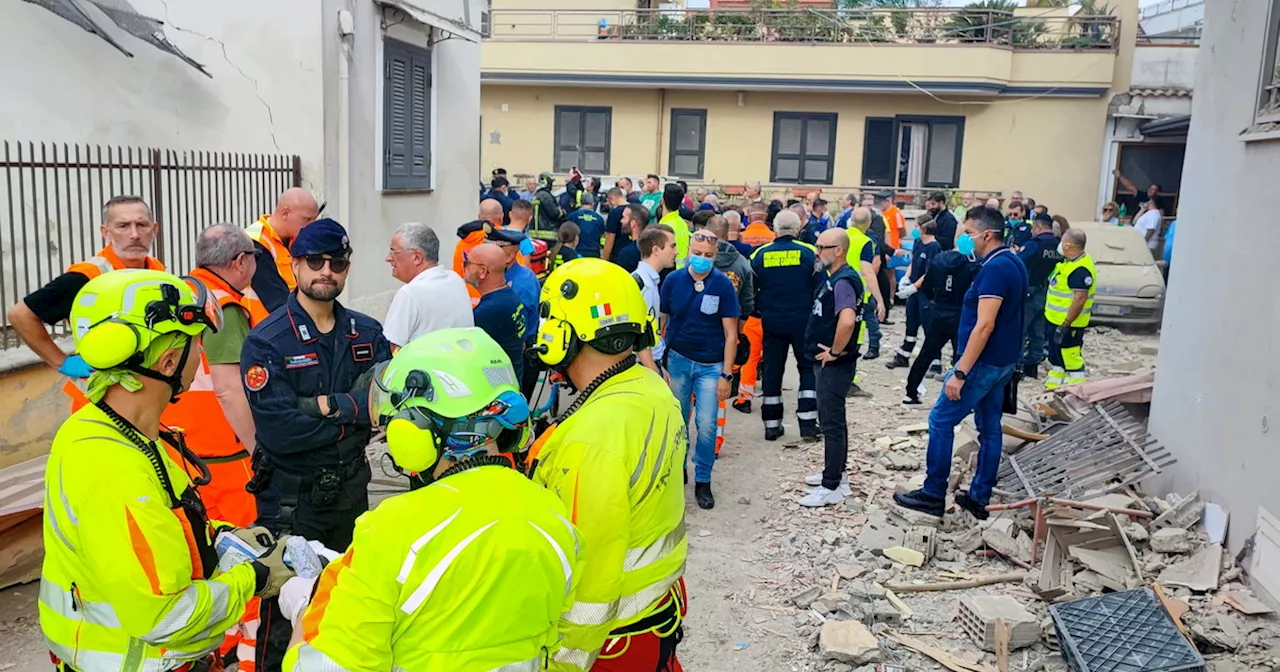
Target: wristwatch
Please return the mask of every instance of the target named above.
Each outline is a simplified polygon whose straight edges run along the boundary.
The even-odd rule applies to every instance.
[[[957,368],[953,370],[954,377],[958,380],[965,381],[968,374],[964,371]]]
[[[719,375],[721,379],[732,382],[733,376],[732,374],[722,372]]]

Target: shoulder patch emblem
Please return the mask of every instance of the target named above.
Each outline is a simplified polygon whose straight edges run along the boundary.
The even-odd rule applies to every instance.
[[[1093,284],[1093,278],[1091,275],[1086,277],[1084,283],[1085,281],[1086,286],[1089,286]]]
[[[253,365],[246,370],[244,376],[244,380],[246,388],[251,391],[256,392],[264,388],[268,382],[269,378],[268,371],[263,367],[259,365]]]

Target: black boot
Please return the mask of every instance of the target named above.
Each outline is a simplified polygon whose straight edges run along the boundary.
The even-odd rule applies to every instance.
[[[1037,379],[1038,377],[1039,368],[1038,364],[1024,364],[1022,368],[1023,369],[1022,373],[1024,378]]]
[[[986,504],[977,502],[969,497],[968,491],[957,491],[954,498],[957,505],[969,512],[978,520],[985,520],[989,518],[989,512],[987,511]]]
[[[774,441],[781,437],[784,433],[784,429],[781,425],[777,427],[765,427],[765,441]]]
[[[921,399],[919,398],[918,394],[907,393],[904,397],[902,404],[907,405],[921,405],[922,403]]]
[[[941,518],[945,511],[945,499],[934,497],[919,489],[908,493],[894,493],[893,498],[897,505],[910,510]]]
[[[712,509],[715,505],[715,499],[711,489],[711,483],[695,483],[695,498],[699,507],[703,509]]]
[[[869,349],[866,354],[862,355],[862,359],[867,360],[872,360],[876,359],[880,356],[880,352],[878,348],[876,349]]]
[[[859,398],[871,398],[873,395],[860,387],[858,383],[853,383],[846,395],[846,399]]]
[[[801,423],[800,427],[801,439],[808,441],[816,441],[822,439],[822,433],[819,426],[816,422],[809,421]]]
[[[910,365],[910,360],[899,352],[895,352],[892,359],[885,363],[886,368],[891,369],[902,367],[906,367]]]
[[[732,402],[732,407],[739,412],[746,414],[750,414],[752,411],[752,401],[749,399],[740,399]]]

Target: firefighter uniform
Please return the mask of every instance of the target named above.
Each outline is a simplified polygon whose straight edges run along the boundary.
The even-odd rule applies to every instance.
[[[1084,383],[1085,379],[1085,362],[1082,354],[1083,334],[1090,321],[1096,287],[1097,271],[1091,256],[1085,253],[1074,259],[1065,259],[1057,265],[1050,280],[1044,313],[1046,321],[1056,329],[1049,350],[1050,372],[1046,380],[1045,389],[1054,389],[1064,384]],[[1079,291],[1087,292],[1087,297],[1080,313],[1069,325],[1064,324],[1075,295]]]
[[[752,255],[751,262],[757,285],[757,311],[760,315],[763,335],[763,368],[761,416],[764,422],[766,440],[775,440],[783,434],[782,378],[789,348],[796,358],[800,381],[797,404],[797,418],[802,436],[817,436],[818,420],[813,362],[805,353],[805,332],[814,292],[816,252],[812,246],[799,241],[793,235],[783,235],[757,249]]]

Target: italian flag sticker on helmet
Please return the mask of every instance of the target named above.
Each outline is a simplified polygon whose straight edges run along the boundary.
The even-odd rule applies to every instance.
[[[591,307],[591,315],[593,319],[597,319],[612,315],[611,304],[607,303],[596,305]]]

